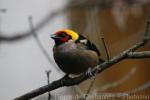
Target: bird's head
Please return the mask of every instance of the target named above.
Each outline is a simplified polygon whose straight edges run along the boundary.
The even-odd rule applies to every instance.
[[[70,40],[77,41],[79,38],[79,34],[69,29],[64,29],[60,30],[50,36],[52,37],[50,38],[54,39],[55,43],[56,47],[57,46],[64,43],[69,41]]]

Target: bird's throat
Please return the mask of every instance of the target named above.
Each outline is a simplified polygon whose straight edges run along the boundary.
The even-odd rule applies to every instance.
[[[60,44],[64,44],[60,41],[58,40],[55,40],[55,45],[56,47],[62,45]]]

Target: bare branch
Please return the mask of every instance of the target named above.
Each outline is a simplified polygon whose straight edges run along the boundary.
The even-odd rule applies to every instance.
[[[86,71],[85,73],[84,73],[77,77],[73,78],[68,77],[64,77],[58,80],[54,81],[50,84],[45,86],[43,86],[39,88],[25,94],[19,97],[15,98],[15,100],[25,100],[33,98],[42,94],[46,92],[51,91],[55,89],[57,89],[64,86],[71,86],[76,85],[88,79],[89,78],[93,77],[89,75],[88,75]],[[142,39],[137,43],[130,48],[124,51],[118,55],[113,57],[113,58],[108,61],[105,62],[101,64],[96,66],[96,67],[91,70],[91,73],[94,75],[98,74],[99,73],[100,73],[108,68],[109,68],[113,65],[121,61],[122,60],[123,60],[128,58],[128,54],[130,54],[130,52],[133,52],[139,48],[145,45],[148,41],[150,39],[148,35],[148,30],[150,22],[149,20],[146,25],[146,30]],[[148,21],[150,18],[150,16],[149,18]]]
[[[60,69],[58,69],[58,68],[54,62],[50,57],[48,53],[45,49],[43,45],[42,44],[42,43],[39,38],[37,33],[36,32],[34,28],[33,21],[33,19],[31,15],[28,19],[29,20],[29,24],[31,31],[31,33],[34,35],[32,35],[36,41],[36,42],[39,47],[39,48],[43,54],[44,56],[48,61],[50,65],[54,66],[57,70],[58,71],[60,71]]]
[[[32,36],[32,32],[29,30],[26,31],[18,33],[11,33],[16,35],[11,36],[9,36],[3,35],[6,33],[1,32],[0,37],[0,42],[14,42],[19,40],[23,40],[28,38]],[[70,9],[67,10],[65,6],[65,8],[54,11],[47,15],[44,19],[45,20],[43,20],[34,27],[34,30],[37,31],[43,28],[43,26],[44,28],[46,24],[47,26],[47,23],[51,22],[55,17],[56,19],[56,15],[57,16],[64,13]]]
[[[50,76],[51,70],[46,70],[45,72],[47,76],[47,82],[49,86],[50,83]],[[48,100],[52,99],[51,98],[51,94],[52,93],[48,92]]]
[[[122,84],[130,78],[131,78],[131,76],[135,74],[136,70],[136,67],[134,67],[127,73],[125,73],[127,74],[120,79],[114,82],[109,82],[111,83],[106,84],[103,86],[95,90],[98,91],[102,91],[107,90],[107,89],[116,87]]]
[[[92,92],[93,93],[87,94],[90,95],[89,97],[90,98],[90,96],[98,93],[101,93],[103,91],[107,90],[107,89],[116,87],[122,84],[130,78],[131,78],[131,76],[135,74],[136,70],[136,67],[134,67],[127,73],[125,73],[127,74],[120,79],[114,82],[110,82],[110,84],[108,81],[108,84],[106,84],[103,86],[99,88],[94,89]],[[82,94],[85,96],[87,95]],[[88,97],[87,98],[88,100]],[[85,98],[85,100],[86,100],[86,99]]]
[[[89,5],[83,4],[85,6],[81,6],[80,4],[74,4],[74,5],[62,8],[54,11],[47,15],[44,19],[45,20],[43,20],[35,26],[34,30],[37,31],[41,29],[55,18],[56,18],[56,16],[63,14],[73,9],[87,8]],[[8,36],[4,35],[6,33],[1,32],[0,37],[0,42],[12,42],[20,40],[23,40],[28,38],[33,35],[32,34],[32,33],[29,29],[28,31],[17,33],[11,33],[16,35],[12,36]],[[3,9],[1,9],[1,12],[5,10]],[[91,8],[95,5],[90,5],[93,6],[89,8],[93,9]],[[21,33],[23,34],[20,34]]]
[[[37,31],[41,29],[55,18],[57,18],[55,17],[62,14],[66,14],[64,13],[71,11],[73,9],[80,10],[84,10],[88,8],[88,10],[93,10],[94,6],[95,6],[100,9],[107,9],[111,7],[112,7],[112,3],[115,1],[106,2],[108,1],[103,1],[99,0],[101,1],[95,4],[93,3],[88,4],[83,2],[75,3],[70,6],[70,5],[66,7],[56,10],[47,15],[44,19],[45,20],[39,21],[41,22],[37,24],[34,29],[36,30],[34,31]],[[12,36],[7,36],[3,35],[6,33],[0,32],[3,34],[0,34],[0,42],[15,42],[13,41],[23,40],[30,37],[32,34],[30,30],[26,31],[18,33],[11,33],[16,35]],[[150,3],[150,1],[144,1],[146,2],[141,1],[139,2],[135,2],[132,4],[137,3],[144,5],[148,3]],[[5,12],[8,10],[6,9],[0,9],[0,12]]]
[[[13,42],[13,41],[25,39],[31,35],[30,31],[29,33],[21,34],[20,34],[13,36],[8,36],[0,35],[0,42],[5,42],[3,41],[8,42]]]
[[[137,59],[142,58],[150,58],[150,51],[144,51],[142,52],[131,52],[127,54],[128,58],[137,58],[135,59],[139,58]]]
[[[85,95],[83,96],[85,97],[81,97],[80,100],[87,100],[89,93],[90,95],[91,90],[93,87],[95,82],[96,76],[94,76],[92,81],[91,82],[89,87],[88,90],[87,90]]]

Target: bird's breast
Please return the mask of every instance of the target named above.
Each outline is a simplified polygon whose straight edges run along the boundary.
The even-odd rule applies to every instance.
[[[85,71],[90,67],[94,67],[95,66],[99,63],[99,59],[97,53],[91,50],[87,50],[82,47],[81,45],[79,46],[74,43],[66,43],[58,47],[55,47],[54,50],[54,58],[57,64],[60,68],[61,69],[66,73],[71,74],[77,74],[81,73]]]

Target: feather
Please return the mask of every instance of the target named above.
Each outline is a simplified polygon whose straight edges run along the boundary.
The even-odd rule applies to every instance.
[[[86,46],[82,44],[77,44],[71,41],[70,42],[64,43],[65,44],[58,46],[60,47],[54,47],[54,58],[56,62],[58,65],[62,70],[63,71],[68,74],[79,74],[86,71],[89,67],[95,67],[99,62],[99,58],[96,52],[91,50],[86,49]]]

